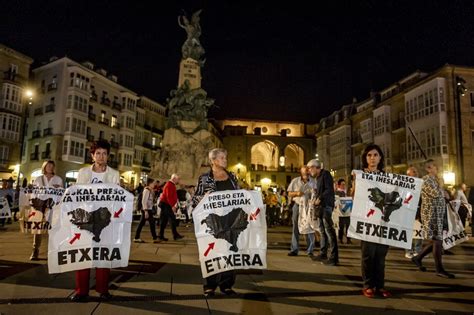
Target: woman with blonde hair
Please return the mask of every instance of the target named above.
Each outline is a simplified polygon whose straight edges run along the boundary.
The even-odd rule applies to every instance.
[[[56,188],[63,187],[63,181],[60,176],[55,175],[55,162],[52,160],[46,160],[42,165],[42,175],[38,177],[34,180],[33,186],[38,187],[52,187]],[[38,260],[39,251],[40,245],[41,247],[42,234],[34,234],[33,239],[33,250],[29,260]]]

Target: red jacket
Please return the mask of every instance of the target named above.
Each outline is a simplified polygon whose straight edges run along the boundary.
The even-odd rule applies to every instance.
[[[160,196],[160,201],[165,203],[172,207],[175,206],[178,200],[176,186],[172,181],[168,181],[164,186],[163,191]]]

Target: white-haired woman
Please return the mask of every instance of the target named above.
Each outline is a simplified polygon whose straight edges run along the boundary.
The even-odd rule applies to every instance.
[[[233,190],[239,189],[237,177],[233,173],[226,170],[227,164],[227,153],[226,149],[216,148],[209,152],[209,159],[211,168],[209,172],[201,175],[198,180],[198,184],[193,199],[193,207],[195,207],[205,195],[216,191]],[[207,297],[213,296],[216,288],[219,287],[224,294],[231,295],[236,293],[232,288],[236,278],[235,271],[231,270],[204,278],[204,295]]]
[[[39,187],[52,187],[56,188],[63,187],[63,181],[60,176],[55,175],[55,162],[51,160],[46,160],[42,165],[42,175],[36,178],[32,186]],[[34,234],[33,239],[33,248],[32,253],[29,260],[38,260],[39,253],[39,249],[41,245],[42,238],[42,234]]]

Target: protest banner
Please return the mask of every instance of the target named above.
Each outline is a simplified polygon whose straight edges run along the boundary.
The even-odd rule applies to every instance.
[[[459,216],[458,212],[460,205],[460,200],[454,200],[447,204],[447,213],[448,231],[443,231],[443,248],[446,250],[451,248],[459,244],[468,240],[469,239]]]
[[[347,217],[351,215],[353,205],[353,201],[352,197],[338,197],[339,201],[339,205],[338,209],[341,217]]]
[[[347,236],[356,239],[408,249],[412,246],[413,226],[415,218],[423,180],[418,178],[398,174],[388,173],[365,173],[361,171],[353,171],[356,177],[356,190],[352,208],[351,221]]]
[[[0,197],[0,219],[11,218],[11,210],[7,199],[3,197]]]
[[[202,274],[204,278],[222,272],[235,269],[265,269],[267,265],[266,260],[266,251],[267,247],[265,210],[260,191],[232,190],[215,192],[205,196],[193,211],[193,217],[199,253]]]
[[[51,228],[51,224],[53,209],[56,205],[58,205],[64,193],[64,188],[44,187],[34,187],[30,188],[24,188],[20,190],[19,207],[20,205],[20,214],[19,218],[20,224],[20,229],[23,233],[40,234],[47,234]]]
[[[413,239],[423,239],[423,232],[421,222],[419,220],[415,220],[413,226]]]
[[[58,273],[89,268],[109,268],[126,267],[128,263],[130,250],[130,235],[133,212],[133,195],[123,188],[114,184],[90,184],[88,185],[75,185],[67,189],[54,215],[52,228],[49,233],[48,264],[49,273]]]
[[[304,197],[302,197],[301,201],[299,205],[298,225],[298,229],[300,234],[310,234],[314,233],[319,230],[319,219],[315,211],[316,208],[310,204],[310,200]]]

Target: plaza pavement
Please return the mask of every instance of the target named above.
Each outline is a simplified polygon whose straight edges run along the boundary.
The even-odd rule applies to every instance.
[[[34,263],[28,260],[31,250],[32,236],[20,234],[18,224],[14,223],[5,231],[0,231],[0,314],[24,314],[28,315],[45,314],[95,314],[227,314],[351,314],[474,314],[474,240],[453,248],[454,255],[443,256],[446,269],[456,274],[456,279],[442,279],[433,274],[433,257],[425,258],[428,272],[419,272],[404,255],[403,249],[390,248],[386,265],[386,287],[394,293],[393,299],[369,299],[361,295],[360,258],[359,243],[340,246],[340,267],[325,266],[310,260],[302,251],[298,257],[287,257],[291,232],[290,227],[276,227],[268,230],[268,270],[262,271],[239,272],[235,288],[237,295],[229,297],[219,293],[213,298],[205,299],[202,294],[202,282],[193,227],[179,226],[179,231],[185,236],[184,240],[151,244],[147,226],[141,234],[148,243],[132,244],[129,268],[111,270],[110,292],[114,295],[113,301],[101,302],[96,292],[91,290],[91,302],[80,304],[72,303],[67,299],[74,291],[74,272],[49,275],[46,262],[47,240],[43,241],[40,256],[44,259]]]

